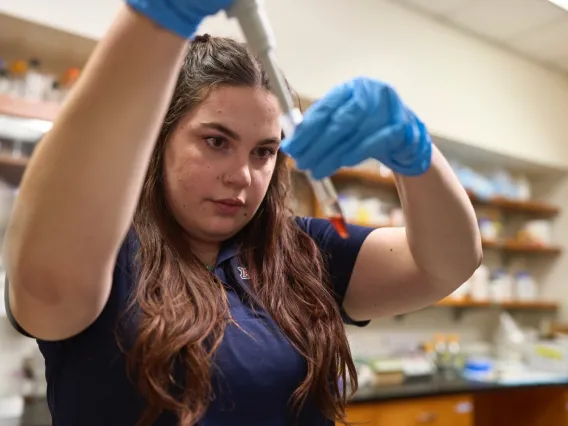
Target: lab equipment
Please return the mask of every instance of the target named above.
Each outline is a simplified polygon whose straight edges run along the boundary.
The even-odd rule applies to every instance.
[[[464,367],[462,375],[466,380],[483,382],[492,381],[495,377],[494,364],[491,359],[487,358],[483,358],[472,358],[467,360]]]
[[[138,12],[144,15],[160,26],[184,38],[191,38],[204,18],[228,7],[232,2],[232,0],[171,0],[167,1],[131,0],[126,0],[128,5]]]
[[[515,292],[515,299],[518,301],[533,302],[537,299],[537,295],[538,287],[534,278],[529,272],[525,271],[519,271],[515,276],[515,282],[514,286]]]
[[[275,38],[264,8],[260,0],[236,0],[226,12],[228,17],[237,19],[245,36],[249,47],[259,59],[264,67],[269,79],[272,90],[278,99],[282,110],[281,124],[286,138],[292,137],[297,127],[302,121],[302,115],[299,109],[294,107],[292,96],[283,75],[278,68],[275,53]],[[310,182],[323,213],[330,221],[340,236],[344,238],[348,238],[348,231],[333,183],[328,177],[318,180],[314,179],[310,173],[306,172]]]

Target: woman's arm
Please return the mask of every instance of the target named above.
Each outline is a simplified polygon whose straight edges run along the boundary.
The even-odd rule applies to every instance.
[[[131,223],[153,147],[170,101],[186,46],[185,39],[158,27],[125,5],[106,36],[99,44],[51,130],[40,143],[24,175],[8,230],[4,253],[10,285],[9,301],[15,318],[26,331],[39,338],[49,340],[62,339],[81,331],[98,316],[108,298],[115,257]]]
[[[433,144],[425,124],[409,109],[390,85],[363,76],[338,85],[308,109],[293,136],[283,141],[280,148],[294,159],[299,168],[310,171],[316,179],[333,174],[338,168],[353,166],[372,157],[394,170],[406,222],[406,228],[387,228],[374,230],[362,243],[353,268],[343,303],[344,310],[354,320],[365,320],[378,316],[395,314],[427,306],[448,295],[470,277],[481,262],[482,256],[481,242],[474,210],[466,193],[443,156]],[[343,246],[330,241],[327,246]]]
[[[362,320],[385,315],[391,315],[421,308],[429,305],[448,295],[468,279],[482,262],[482,246],[475,213],[467,194],[441,153],[433,146],[432,163],[428,171],[417,177],[396,176],[396,182],[406,222],[406,228],[386,228],[373,231],[365,241],[358,256],[344,301],[344,309],[354,319]]]
[[[433,146],[432,167],[421,177],[405,177],[401,175],[395,175],[398,190],[405,218],[406,234],[410,250],[419,269],[428,275],[431,281],[440,285],[447,285],[444,290],[454,291],[454,286],[463,284],[481,263],[482,257],[482,245],[475,212],[467,193],[443,156],[437,148]]]

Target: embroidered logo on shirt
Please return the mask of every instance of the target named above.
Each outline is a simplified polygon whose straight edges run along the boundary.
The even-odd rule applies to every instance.
[[[247,269],[243,267],[238,267],[239,275],[240,273],[240,278],[244,280],[249,280],[250,278],[249,274]]]

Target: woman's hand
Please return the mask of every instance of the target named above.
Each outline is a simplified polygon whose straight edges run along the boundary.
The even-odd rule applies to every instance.
[[[140,13],[146,16],[153,21],[164,28],[173,32],[184,38],[191,38],[194,34],[202,20],[209,15],[213,15],[231,5],[234,0],[126,0],[127,4]]]
[[[353,166],[369,158],[374,158],[401,175],[412,176],[421,175],[430,168],[432,155],[432,142],[425,126],[403,103],[394,89],[382,82],[367,78],[356,78],[333,88],[326,96],[308,109],[292,138],[286,139],[282,144],[282,150],[295,159],[298,168],[310,171],[316,180],[331,175],[339,168]]]

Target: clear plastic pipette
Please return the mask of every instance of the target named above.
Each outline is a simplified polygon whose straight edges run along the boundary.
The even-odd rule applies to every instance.
[[[249,47],[261,62],[268,76],[272,90],[278,99],[282,110],[281,124],[286,137],[291,137],[297,126],[302,120],[302,115],[299,109],[294,107],[292,96],[283,76],[278,67],[275,55],[275,39],[267,16],[261,0],[236,0],[227,12],[227,16],[238,20]],[[306,173],[323,213],[330,221],[340,236],[344,238],[348,237],[347,228],[334,186],[329,178],[315,180],[309,172]]]

